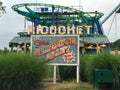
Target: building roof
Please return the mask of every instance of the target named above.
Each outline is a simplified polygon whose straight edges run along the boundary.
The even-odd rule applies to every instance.
[[[93,37],[80,37],[81,42],[91,44],[105,44],[110,43],[110,42],[106,36],[102,35],[98,36],[94,37],[96,36]]]
[[[107,37],[103,35],[102,36],[90,37],[80,37],[80,41],[84,43],[91,44],[98,44],[96,43],[101,44],[105,44],[110,43]],[[18,36],[14,37],[9,43],[9,46],[14,45],[22,44],[26,43],[30,44],[30,37],[23,37]]]
[[[30,43],[30,37],[21,37],[17,36],[13,38],[9,43],[10,44],[21,44],[26,43]]]

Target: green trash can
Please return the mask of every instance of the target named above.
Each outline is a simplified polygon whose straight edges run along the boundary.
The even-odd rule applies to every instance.
[[[94,74],[94,84],[95,90],[112,90],[114,78],[114,75],[112,70],[104,69],[95,69]]]

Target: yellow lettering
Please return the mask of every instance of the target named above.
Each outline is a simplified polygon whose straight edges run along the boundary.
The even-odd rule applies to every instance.
[[[56,34],[56,26],[51,26],[50,29],[50,34]]]
[[[67,29],[67,34],[71,34],[75,34],[75,32],[74,28],[70,28],[70,26],[68,26]],[[71,33],[71,32],[72,32],[73,33]]]
[[[87,29],[87,34],[90,34],[90,30],[91,26],[85,26]]]
[[[76,34],[83,34],[83,33],[82,30],[83,32],[82,26],[77,26],[76,29]]]
[[[41,34],[48,34],[48,27],[46,26],[41,26]],[[45,28],[46,32],[42,30],[44,30]]]
[[[65,34],[66,33],[65,26],[59,26],[58,29],[58,34]]]

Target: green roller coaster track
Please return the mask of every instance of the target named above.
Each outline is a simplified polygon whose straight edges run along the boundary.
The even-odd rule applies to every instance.
[[[99,19],[103,16],[103,13],[97,12],[98,11],[92,12],[84,12],[80,10],[74,8],[63,6],[50,4],[36,3],[25,3],[21,4],[17,4],[13,6],[12,7],[13,10],[17,12],[17,13],[22,15],[25,16],[28,21],[30,21],[34,22],[35,19],[37,19],[39,24],[41,25],[45,25],[48,26],[52,25],[52,23],[53,17],[54,19],[54,24],[57,25],[65,25],[69,26],[69,25],[71,26],[72,24],[81,25],[91,25],[92,21],[96,19],[98,20]],[[39,8],[47,7],[47,8],[52,10],[50,11],[49,9],[48,12],[43,12],[39,11],[39,12],[34,11],[29,7],[38,7],[39,5]],[[52,15],[53,15],[52,9],[53,5],[55,9],[54,12],[54,17]],[[24,8],[22,7],[26,8],[24,9],[24,11],[20,8]],[[82,22],[82,23],[80,22],[81,20]],[[26,12],[25,9],[27,10]]]
[[[23,16],[25,16],[26,20],[30,21],[34,23],[35,30],[34,30],[36,34],[37,30],[37,27],[35,27],[39,25],[44,26],[46,26],[51,27],[49,26],[54,26],[58,27],[59,26],[63,26],[67,27],[68,26],[73,27],[73,25],[76,29],[77,26],[82,26],[83,34],[79,35],[82,36],[86,36],[87,34],[86,35],[87,31],[87,27],[86,29],[85,26],[91,26],[90,35],[88,36],[92,36],[102,35],[104,34],[102,29],[101,22],[100,24],[99,20],[103,15],[103,13],[95,11],[96,12],[85,12],[83,11],[72,7],[64,6],[50,4],[38,3],[24,3],[20,4],[17,4],[12,6],[12,9],[19,14]],[[46,9],[47,10],[42,10],[42,9]],[[19,36],[21,34],[20,32]],[[39,9],[37,10],[34,9]],[[23,31],[22,33],[24,33]],[[96,32],[96,35],[95,34]]]
[[[37,26],[40,25],[40,27],[42,26],[46,26],[49,28],[44,32],[49,31],[48,32],[47,34],[49,34],[50,28],[51,26],[55,26],[57,29],[60,26],[64,26],[65,28],[65,31],[64,31],[62,27],[61,31],[66,32],[63,34],[68,34],[66,33],[68,29],[68,28],[65,27],[69,27],[76,33],[72,33],[73,34],[79,34],[79,35],[84,43],[104,43],[109,43],[109,41],[104,34],[102,27],[101,21],[100,23],[99,21],[100,19],[103,15],[103,13],[95,11],[93,12],[85,12],[81,10],[77,9],[73,7],[62,6],[58,5],[49,4],[39,3],[23,3],[21,4],[17,4],[12,6],[12,9],[19,14],[25,17],[25,19],[33,23],[32,26],[34,23],[34,29],[32,28],[35,32],[34,34],[38,34],[37,31]],[[34,33],[29,32],[31,33],[28,34],[28,32],[19,32],[17,33],[21,36],[17,38],[28,38]],[[77,27],[80,27],[78,26],[82,26],[81,29],[82,34],[78,33],[75,32],[77,32]],[[10,42],[10,46],[18,45],[18,42],[15,43],[14,39],[13,42]],[[86,26],[90,26],[90,32],[88,35],[88,29],[84,27]],[[57,32],[60,30],[56,29],[56,34],[60,34]],[[88,38],[88,37],[91,37],[89,41]],[[74,24],[74,30],[73,30],[73,26]],[[38,33],[41,35],[43,33]],[[43,29],[43,31],[41,30],[43,32],[45,31]],[[70,32],[69,34],[71,34]],[[25,39],[21,39],[23,40]]]

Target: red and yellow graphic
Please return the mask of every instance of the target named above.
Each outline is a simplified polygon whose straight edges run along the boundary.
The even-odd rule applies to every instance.
[[[77,53],[79,49],[78,44],[78,37],[76,36],[72,37],[74,36],[70,37],[72,36],[60,36],[58,37],[57,35],[53,36],[49,35],[51,36],[49,37],[40,36],[39,39],[37,35],[37,39],[35,38],[34,37],[33,44],[33,48],[32,46],[33,52],[33,54],[39,57],[46,57],[48,60],[48,62],[53,63],[67,63],[65,64],[71,63],[75,63],[77,62],[76,58],[77,60],[77,56],[78,54]]]

